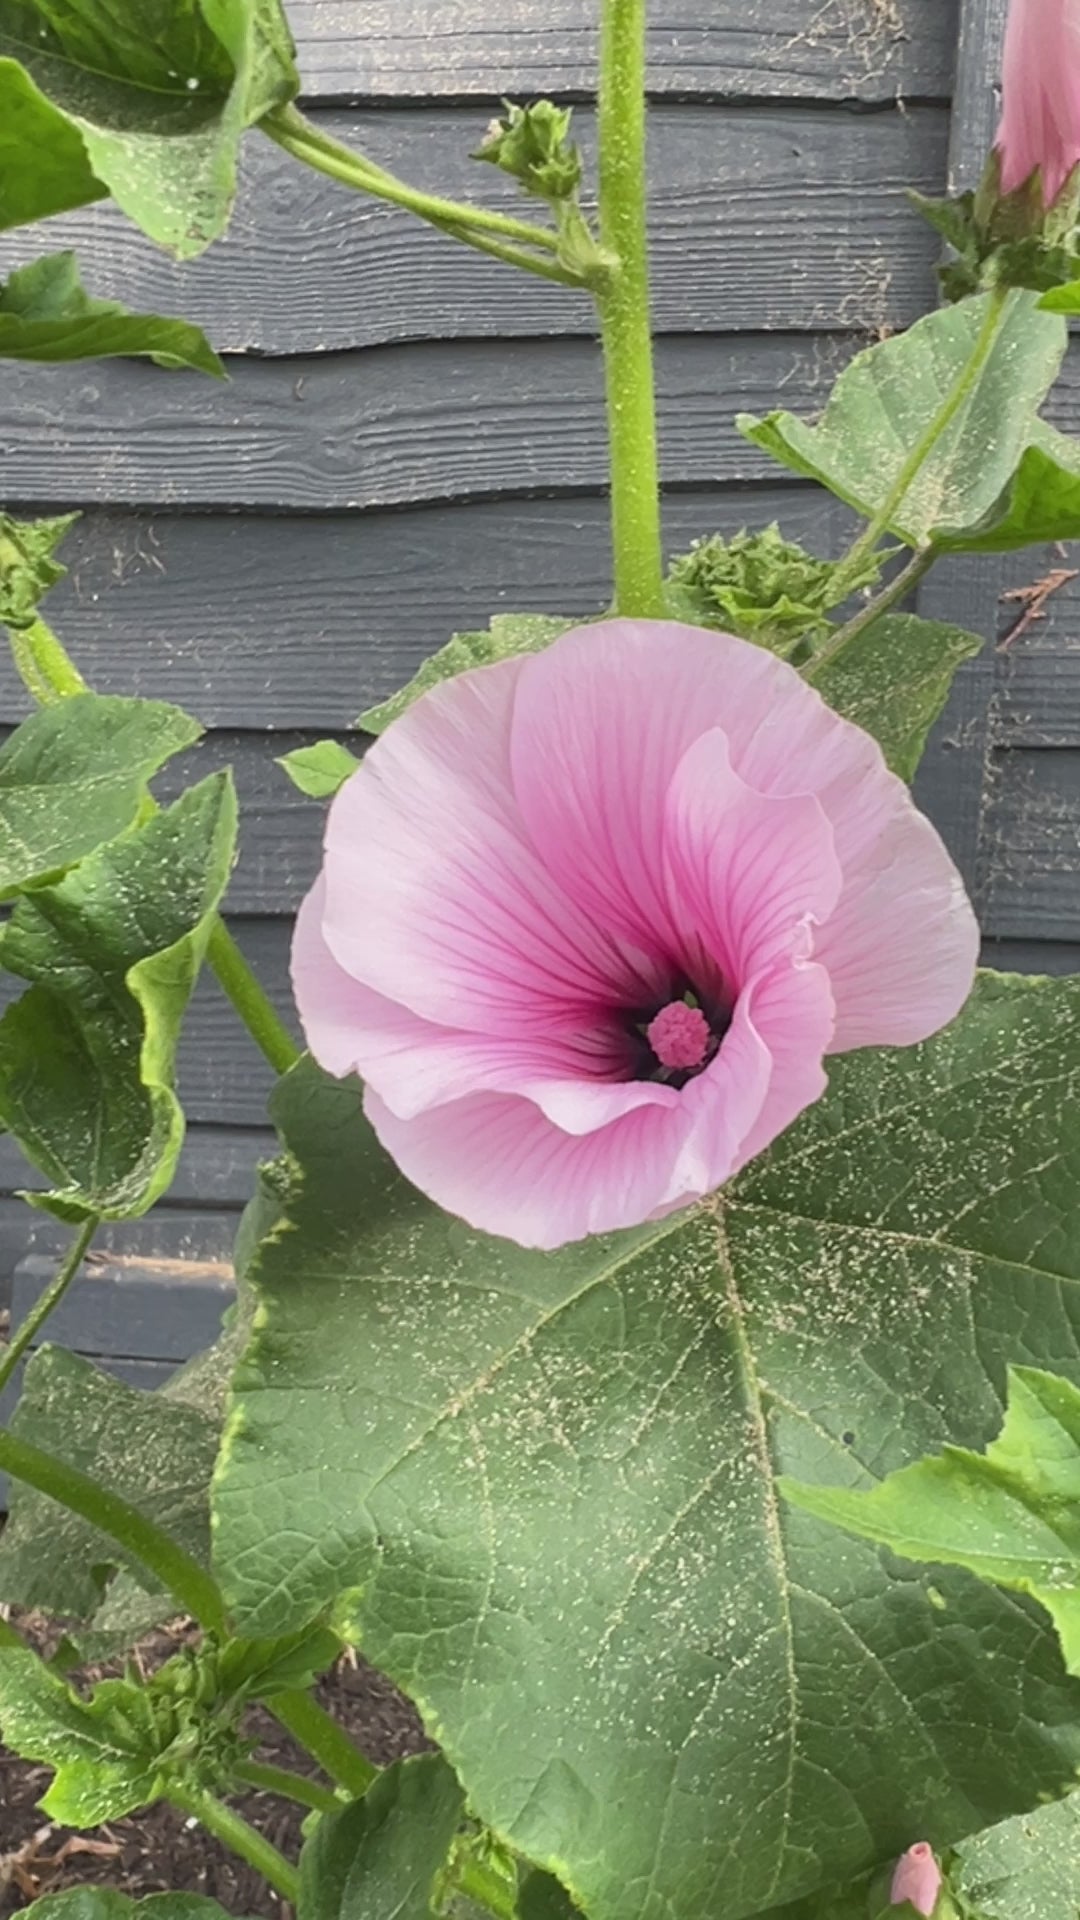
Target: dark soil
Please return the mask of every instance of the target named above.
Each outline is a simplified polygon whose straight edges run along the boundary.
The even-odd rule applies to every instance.
[[[49,1785],[50,1770],[24,1763],[0,1748],[0,1920],[5,1920],[39,1896],[86,1883],[115,1888],[135,1898],[161,1891],[186,1891],[214,1897],[230,1914],[280,1920],[291,1912],[257,1874],[184,1816],[163,1803],[90,1834],[70,1832],[50,1824],[36,1804]],[[320,1685],[319,1698],[372,1761],[384,1765],[426,1745],[414,1709],[365,1663],[345,1657]],[[264,1792],[252,1791],[229,1802],[291,1859],[298,1857],[304,1809]],[[257,1709],[248,1721],[250,1733],[260,1739],[255,1758],[309,1774],[315,1769],[270,1716]],[[187,1635],[183,1626],[157,1637],[141,1653],[154,1666]]]

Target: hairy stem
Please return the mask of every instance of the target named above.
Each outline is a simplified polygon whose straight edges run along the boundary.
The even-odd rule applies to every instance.
[[[999,286],[988,295],[986,312],[971,354],[941,405],[906,458],[892,486],[861,536],[857,539],[839,568],[835,580],[839,591],[848,575],[855,576],[882,536],[890,529],[892,521],[926,462],[971,395],[993,349],[1008,307],[1011,289]]]
[[[8,628],[14,664],[28,692],[39,705],[55,704],[60,699],[88,691],[86,683],[51,628],[36,616],[26,628]]]
[[[99,1215],[90,1215],[60,1266],[54,1279],[41,1295],[31,1311],[13,1334],[0,1359],[0,1393],[4,1389],[21,1359],[44,1324],[61,1300],[79,1271],[100,1221]]]
[[[178,1810],[196,1819],[215,1837],[254,1868],[286,1900],[296,1906],[300,1885],[298,1871],[279,1851],[235,1812],[208,1792],[176,1787],[169,1790],[167,1797]]]
[[[875,621],[915,589],[929,571],[936,557],[932,549],[919,549],[890,583],[832,635],[827,643],[802,670],[803,676],[812,683],[824,667],[832,664]]]
[[[205,1629],[223,1639],[227,1630],[223,1599],[210,1575],[188,1554],[133,1506],[73,1467],[0,1428],[0,1468],[68,1508],[114,1540],[126,1559],[135,1559],[171,1593],[182,1610],[196,1618]]]
[[[269,1063],[279,1075],[288,1072],[301,1056],[299,1050],[219,914],[213,926],[207,952],[208,961],[220,985],[244,1024]]]
[[[316,1811],[327,1813],[339,1813],[344,1802],[331,1790],[304,1776],[282,1768],[251,1760],[239,1763],[234,1769],[235,1777],[241,1781]]]
[[[273,1715],[320,1765],[328,1776],[354,1799],[364,1795],[379,1771],[358,1750],[335,1720],[320,1705],[311,1694],[299,1689],[276,1694],[265,1704]]]
[[[299,161],[358,190],[400,205],[449,235],[506,262],[560,283],[576,287],[583,284],[580,276],[554,259],[537,256],[558,254],[559,237],[547,228],[487,209],[434,196],[414,188],[312,125],[293,105],[275,110],[258,124],[268,136]]]
[[[623,615],[660,617],[664,611],[657,430],[649,293],[646,205],[645,0],[604,0],[598,109],[600,149],[600,236],[602,249],[618,263],[596,292],[604,353],[611,474],[611,508],[616,610]]]

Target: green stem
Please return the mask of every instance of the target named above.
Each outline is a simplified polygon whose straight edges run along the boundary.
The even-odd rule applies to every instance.
[[[229,1807],[204,1790],[169,1788],[167,1797],[178,1810],[196,1819],[215,1837],[254,1868],[286,1901],[296,1906],[300,1883],[298,1871],[277,1849]]]
[[[271,1765],[249,1760],[238,1764],[234,1769],[236,1779],[316,1811],[327,1813],[339,1813],[344,1802],[329,1789],[302,1775]]]
[[[300,1690],[292,1690],[275,1695],[264,1704],[273,1715],[320,1765],[328,1776],[354,1799],[363,1797],[379,1770],[362,1755],[337,1723],[310,1694]]]
[[[582,285],[579,275],[553,260],[543,261],[525,248],[556,254],[559,246],[558,235],[531,222],[423,193],[321,131],[292,105],[275,110],[258,124],[268,136],[299,161],[354,188],[408,209],[449,235],[512,264],[567,285]]]
[[[219,915],[211,933],[207,954],[208,961],[220,985],[251,1035],[277,1074],[287,1073],[301,1056],[300,1051]]]
[[[0,1393],[4,1389],[22,1357],[77,1275],[100,1221],[100,1216],[90,1215],[60,1267],[53,1281],[43,1292],[32,1310],[13,1334],[0,1359]]]
[[[482,1862],[472,1859],[459,1865],[454,1877],[455,1890],[470,1900],[484,1907],[501,1920],[514,1920],[518,1910],[516,1894],[504,1878],[484,1866]]]
[[[896,479],[862,535],[858,538],[841,564],[835,577],[835,585],[841,590],[846,577],[857,574],[883,534],[890,530],[893,519],[926,461],[969,398],[992,352],[1009,303],[1011,289],[997,286],[988,296],[983,322],[971,353],[949,392],[902,465]]]
[[[645,0],[604,0],[598,109],[600,152],[599,179],[601,248],[619,262],[596,293],[604,354],[611,470],[611,504],[616,610],[623,615],[660,617],[664,609],[657,431],[650,313],[646,216]]]
[[[40,705],[55,704],[58,700],[88,691],[85,682],[57,637],[42,619],[35,617],[28,627],[8,630],[14,663],[31,697]]]
[[[880,617],[914,590],[929,571],[937,556],[932,549],[919,549],[882,592],[875,596],[846,623],[840,627],[802,670],[803,677],[813,683],[822,669],[834,663],[860,635]]]
[[[173,1595],[181,1609],[196,1618],[206,1630],[223,1639],[228,1627],[222,1600],[214,1581],[192,1557],[131,1505],[77,1469],[0,1428],[0,1471],[6,1471],[69,1509],[112,1538],[127,1557],[135,1559]]]

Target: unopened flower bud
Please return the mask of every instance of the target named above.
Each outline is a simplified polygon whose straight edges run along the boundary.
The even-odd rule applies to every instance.
[[[929,1843],[919,1842],[908,1849],[898,1862],[891,1885],[891,1904],[898,1906],[908,1902],[920,1915],[931,1916],[934,1912],[943,1883],[942,1873]]]

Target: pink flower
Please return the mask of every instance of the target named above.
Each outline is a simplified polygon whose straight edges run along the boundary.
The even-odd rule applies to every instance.
[[[898,1862],[891,1885],[891,1905],[901,1905],[906,1901],[922,1916],[932,1916],[944,1880],[931,1848],[926,1842],[920,1842],[908,1849]]]
[[[1023,185],[1037,167],[1041,168],[1044,205],[1050,207],[1080,160],[1080,0],[1012,0],[1007,23],[1003,77],[1003,110],[996,142],[1001,164],[1001,192],[1010,193]]]
[[[615,620],[570,631],[546,651],[466,673],[421,697],[375,745],[331,806],[323,872],[300,912],[293,950],[293,984],[311,1052],[331,1074],[364,1076],[366,1112],[384,1146],[415,1185],[475,1227],[541,1248],[660,1217],[710,1192],[767,1145],[824,1091],[827,1052],[922,1040],[954,1016],[971,988],[977,927],[951,859],[870,736],[838,717],[788,664],[739,639],[674,624]]]

